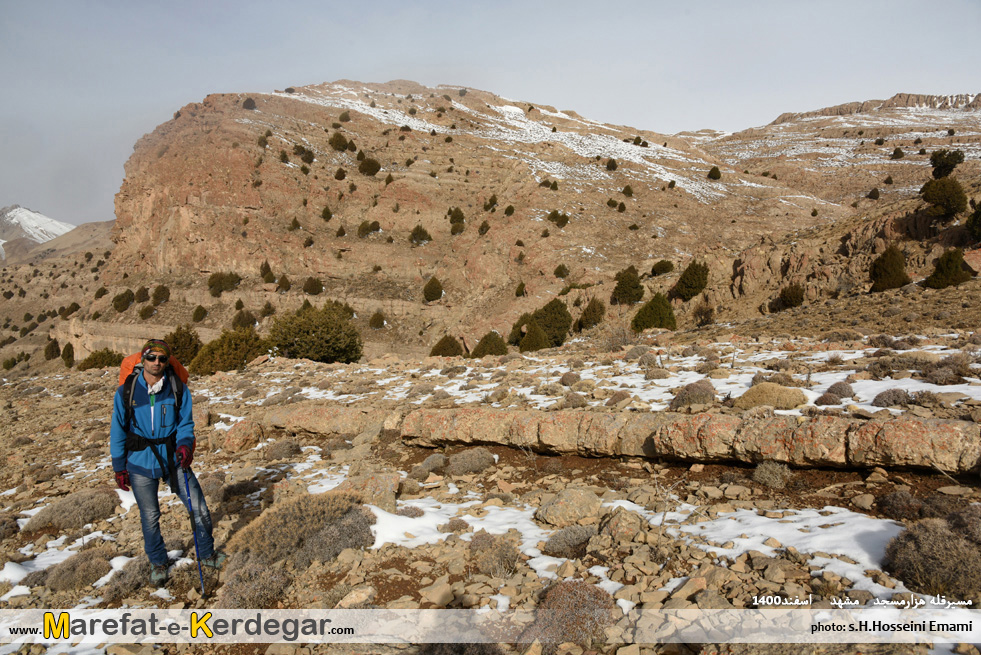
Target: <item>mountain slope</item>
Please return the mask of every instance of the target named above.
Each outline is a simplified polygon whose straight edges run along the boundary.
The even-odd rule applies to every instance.
[[[15,205],[0,209],[0,259],[6,259],[7,255],[3,245],[10,243],[6,248],[24,249],[33,244],[43,243],[73,230],[75,226],[55,220],[37,212]],[[20,240],[24,240],[31,243],[16,244]]]

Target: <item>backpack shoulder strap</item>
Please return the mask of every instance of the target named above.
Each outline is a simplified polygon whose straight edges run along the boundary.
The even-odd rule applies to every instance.
[[[183,394],[185,386],[178,373],[171,367],[168,372],[168,376],[175,401],[175,411],[179,414],[181,407]]]
[[[127,431],[131,428],[133,416],[133,399],[135,387],[136,377],[141,370],[134,369],[126,378],[123,384],[124,412],[124,427]]]

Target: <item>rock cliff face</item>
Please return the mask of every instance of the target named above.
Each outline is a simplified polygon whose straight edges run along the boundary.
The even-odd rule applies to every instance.
[[[798,113],[790,112],[782,114],[771,124],[775,125],[805,118],[828,116],[845,116],[855,114],[862,114],[891,109],[923,109],[976,111],[981,109],[981,94],[930,95],[903,93],[899,93],[887,100],[871,100],[860,102],[851,102],[814,111]]]

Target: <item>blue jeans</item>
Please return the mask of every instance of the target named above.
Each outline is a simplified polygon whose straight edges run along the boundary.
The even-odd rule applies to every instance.
[[[159,483],[158,479],[130,473],[130,485],[139,509],[144,542],[144,549],[152,565],[168,564],[167,552],[159,527],[160,510],[157,493]],[[201,558],[206,559],[214,554],[214,543],[212,533],[212,521],[201,488],[192,471],[188,470],[188,482],[190,487],[196,536]],[[178,495],[185,507],[176,511],[187,512],[187,496],[183,471],[178,471]]]

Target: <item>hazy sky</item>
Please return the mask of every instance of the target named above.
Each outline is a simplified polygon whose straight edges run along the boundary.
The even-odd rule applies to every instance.
[[[591,119],[668,133],[709,127],[730,131],[766,124],[785,111],[805,111],[850,101],[889,97],[898,92],[945,94],[981,92],[981,0],[891,0],[659,1],[434,1],[254,2],[249,0],[193,2],[0,0],[0,207],[16,203],[70,224],[113,219],[113,197],[123,180],[123,166],[138,138],[169,118],[180,107],[215,92],[258,92],[343,79],[373,82],[407,78],[427,85],[454,84],[487,90],[512,99],[572,109]]]

